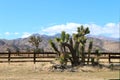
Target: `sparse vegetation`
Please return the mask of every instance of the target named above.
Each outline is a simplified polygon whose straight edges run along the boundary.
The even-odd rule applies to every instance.
[[[89,62],[90,58],[90,55],[92,50],[93,42],[94,41],[90,41],[88,49],[88,59],[87,64],[89,64],[90,60]]]
[[[39,62],[34,65],[33,63],[12,63],[8,65],[9,64],[4,63],[0,63],[1,65],[0,72],[1,70],[0,78],[1,80],[6,79],[12,80],[15,79],[17,80],[18,78],[21,79],[25,80],[30,79],[41,80],[39,79],[52,80],[56,80],[67,79],[72,80],[79,79],[84,80],[82,79],[89,80],[93,80],[101,79],[101,80],[105,79],[116,78],[118,74],[117,69],[118,71],[119,65],[117,66],[112,64],[110,65],[105,65],[101,67],[99,64],[100,55],[101,55],[98,49],[97,48],[93,57],[93,53],[91,56],[93,44],[94,41],[89,41],[89,43],[86,50],[88,50],[87,53],[88,53],[86,57],[85,51],[86,43],[87,39],[86,34],[90,33],[89,28],[85,28],[82,26],[80,26],[77,31],[77,33],[76,33],[71,36],[64,31],[61,33],[61,37],[54,38],[56,42],[55,42],[52,40],[49,41],[52,47],[58,55],[58,59],[61,65],[58,65],[56,70],[52,68],[57,66],[54,66],[54,62],[52,61],[49,62],[51,63],[43,62],[41,63]],[[39,49],[40,42],[42,42],[42,40],[40,37],[36,36],[31,36],[29,40],[29,41],[34,47],[32,58],[30,60],[34,58],[34,63],[38,61],[36,58],[38,56],[34,53],[40,52],[44,52],[44,50],[43,48]],[[7,52],[9,53],[7,56],[8,62],[13,61],[11,57],[16,57],[16,55],[11,55],[12,51],[9,49],[11,48],[7,48]],[[86,63],[85,59],[86,61],[87,59],[87,65],[92,64],[93,66],[82,66],[85,65]],[[30,48],[25,49],[27,50],[28,54],[31,52]],[[16,53],[19,53],[19,48],[14,48],[16,49]],[[70,61],[72,66],[69,66],[68,60],[69,61]],[[95,65],[99,65],[97,67],[92,67]],[[22,58],[19,54],[17,57],[21,57]],[[64,71],[62,74],[60,73],[63,71]],[[75,72],[74,74],[70,72]],[[81,66],[83,67],[79,66],[79,65],[83,65]],[[23,59],[26,58],[25,56]],[[50,59],[53,60],[54,58]],[[58,44],[56,44],[57,41]],[[30,57],[30,56],[31,55],[27,56]],[[48,58],[45,59],[48,60]],[[1,58],[3,59],[2,56]],[[8,72],[10,73],[5,73]],[[21,51],[20,53],[22,53]],[[106,59],[105,61],[107,61]],[[30,62],[32,62],[31,60]],[[47,75],[46,73],[47,71]],[[72,78],[71,76],[72,74]],[[87,74],[87,78],[86,76]],[[54,79],[53,77],[54,75]],[[58,68],[59,67],[61,68]]]
[[[93,67],[92,70],[96,72],[73,72],[75,73],[69,72],[62,72],[64,73],[58,72],[51,72],[46,71],[46,67],[47,67],[49,63],[37,63],[36,66],[36,70],[32,68],[34,68],[34,64],[32,63],[13,63],[8,65],[7,63],[0,63],[0,80],[102,80],[117,79],[118,77],[119,72],[117,71],[108,71],[110,70],[106,71],[105,70],[99,71],[95,71],[95,70]],[[44,68],[44,71],[41,69]]]
[[[101,53],[99,53],[99,49],[96,49],[95,54],[96,52],[96,63],[99,64],[99,61]]]
[[[34,36],[34,35],[30,37],[29,42],[30,44],[31,42],[33,46],[35,46],[34,52],[37,53],[41,52],[42,50],[43,52],[43,49],[39,49],[40,42],[42,42],[42,41],[41,37],[37,36]]]
[[[32,43],[33,47],[34,45],[37,50],[41,41],[42,43],[42,39],[38,36],[31,36],[29,40],[30,43]]]
[[[81,27],[78,27],[76,35],[75,32],[72,36],[72,37],[64,31],[61,33],[61,37],[59,38],[54,39],[59,43],[60,50],[56,47],[55,43],[51,40],[50,39],[50,43],[53,49],[59,54],[60,61],[60,63],[62,59],[62,65],[63,63],[67,63],[68,60],[70,60],[70,61],[72,65],[72,66],[76,66],[82,64],[80,65],[85,65],[85,49],[86,39],[87,41],[86,35],[90,33],[88,26],[87,28],[84,28],[83,26],[79,26]],[[90,53],[92,49],[92,42],[89,43],[89,50],[88,48],[89,55],[87,56],[90,56]],[[69,49],[69,52],[65,50],[68,49]],[[81,57],[81,61],[80,59]],[[89,59],[88,60],[89,62]]]
[[[11,50],[8,48],[5,50],[9,53],[11,53]]]

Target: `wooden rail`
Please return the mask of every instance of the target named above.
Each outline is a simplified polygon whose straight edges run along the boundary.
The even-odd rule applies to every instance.
[[[52,52],[48,52],[36,53],[31,52],[29,53],[25,52],[27,53],[22,53],[24,52],[17,54],[19,53],[15,53],[11,52],[12,53],[0,53],[0,62],[9,62],[7,63],[14,62],[34,62],[34,64],[37,62],[49,62],[53,60],[50,60],[55,58],[57,53]],[[102,52],[100,58],[100,59],[104,59],[108,60],[109,63],[114,63],[111,61],[116,59],[119,63],[120,59],[120,53],[106,52]],[[96,55],[96,53],[92,52],[94,53],[91,53],[90,57],[95,57]],[[86,53],[85,52],[86,56],[86,60],[88,58],[88,54]],[[47,60],[44,60],[45,59]]]
[[[11,53],[0,53],[0,61],[2,64],[3,62],[7,62],[10,63],[10,62],[34,62],[34,65],[36,62],[49,62],[52,61],[50,58],[55,58],[56,55],[56,53],[53,52],[33,53],[33,52],[30,52],[30,53],[19,53],[19,54],[18,53],[12,52]],[[46,60],[41,60],[47,58]],[[49,59],[48,59],[49,58]]]

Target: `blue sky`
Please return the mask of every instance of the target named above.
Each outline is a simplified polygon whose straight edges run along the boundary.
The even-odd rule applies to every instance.
[[[34,33],[38,33],[42,34],[53,35],[57,33],[59,33],[63,30],[71,34],[71,33],[75,32],[77,27],[81,25],[82,25],[90,27],[91,33],[93,35],[98,35],[116,38],[120,37],[119,36],[119,27],[120,7],[119,2],[120,4],[120,0],[0,0],[0,39],[4,39],[2,38],[8,39],[23,38],[29,36]]]

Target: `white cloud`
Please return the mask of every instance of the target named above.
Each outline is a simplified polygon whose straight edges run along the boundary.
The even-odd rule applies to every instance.
[[[44,29],[40,31],[41,34],[54,35],[57,33],[61,33],[61,31],[65,31],[69,33],[71,33],[75,32],[77,27],[81,25],[80,24],[74,23],[66,23],[68,24],[64,24],[52,26]]]
[[[109,23],[105,25],[103,29],[104,33],[103,31],[103,34],[109,34],[111,36],[109,37],[119,38],[120,36],[120,28],[119,24],[111,23]]]
[[[5,35],[10,35],[10,32],[5,32]]]
[[[78,26],[79,28],[80,25],[84,25],[85,27],[89,27],[91,32],[89,33],[92,35],[101,35],[110,37],[115,38],[119,38],[119,24],[113,23],[108,23],[103,26],[98,25],[93,23],[88,24],[84,24],[72,23],[66,23],[68,24],[64,24],[51,26],[47,28],[42,29],[40,32],[42,34],[53,35],[59,33],[61,33],[61,31],[66,31],[66,32],[71,34],[76,32]]]
[[[22,36],[22,38],[25,38],[31,36],[31,33],[25,32],[24,32]]]
[[[119,38],[119,24],[112,23],[108,23],[103,26],[100,26],[95,24],[91,24],[87,26],[90,28],[91,33],[89,34],[94,35],[102,35],[114,38]]]
[[[108,23],[104,26],[107,26],[112,27],[116,25],[115,23]]]

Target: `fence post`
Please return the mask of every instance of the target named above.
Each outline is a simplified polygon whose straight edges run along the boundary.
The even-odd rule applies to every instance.
[[[109,58],[108,56],[109,62],[110,63],[111,63],[110,56],[110,52],[109,54]]]
[[[11,52],[12,51],[8,48],[7,47],[8,55],[8,63],[10,64]]]
[[[34,50],[34,65],[36,62],[36,52]]]
[[[8,52],[8,60],[9,64],[10,64],[11,52]]]

